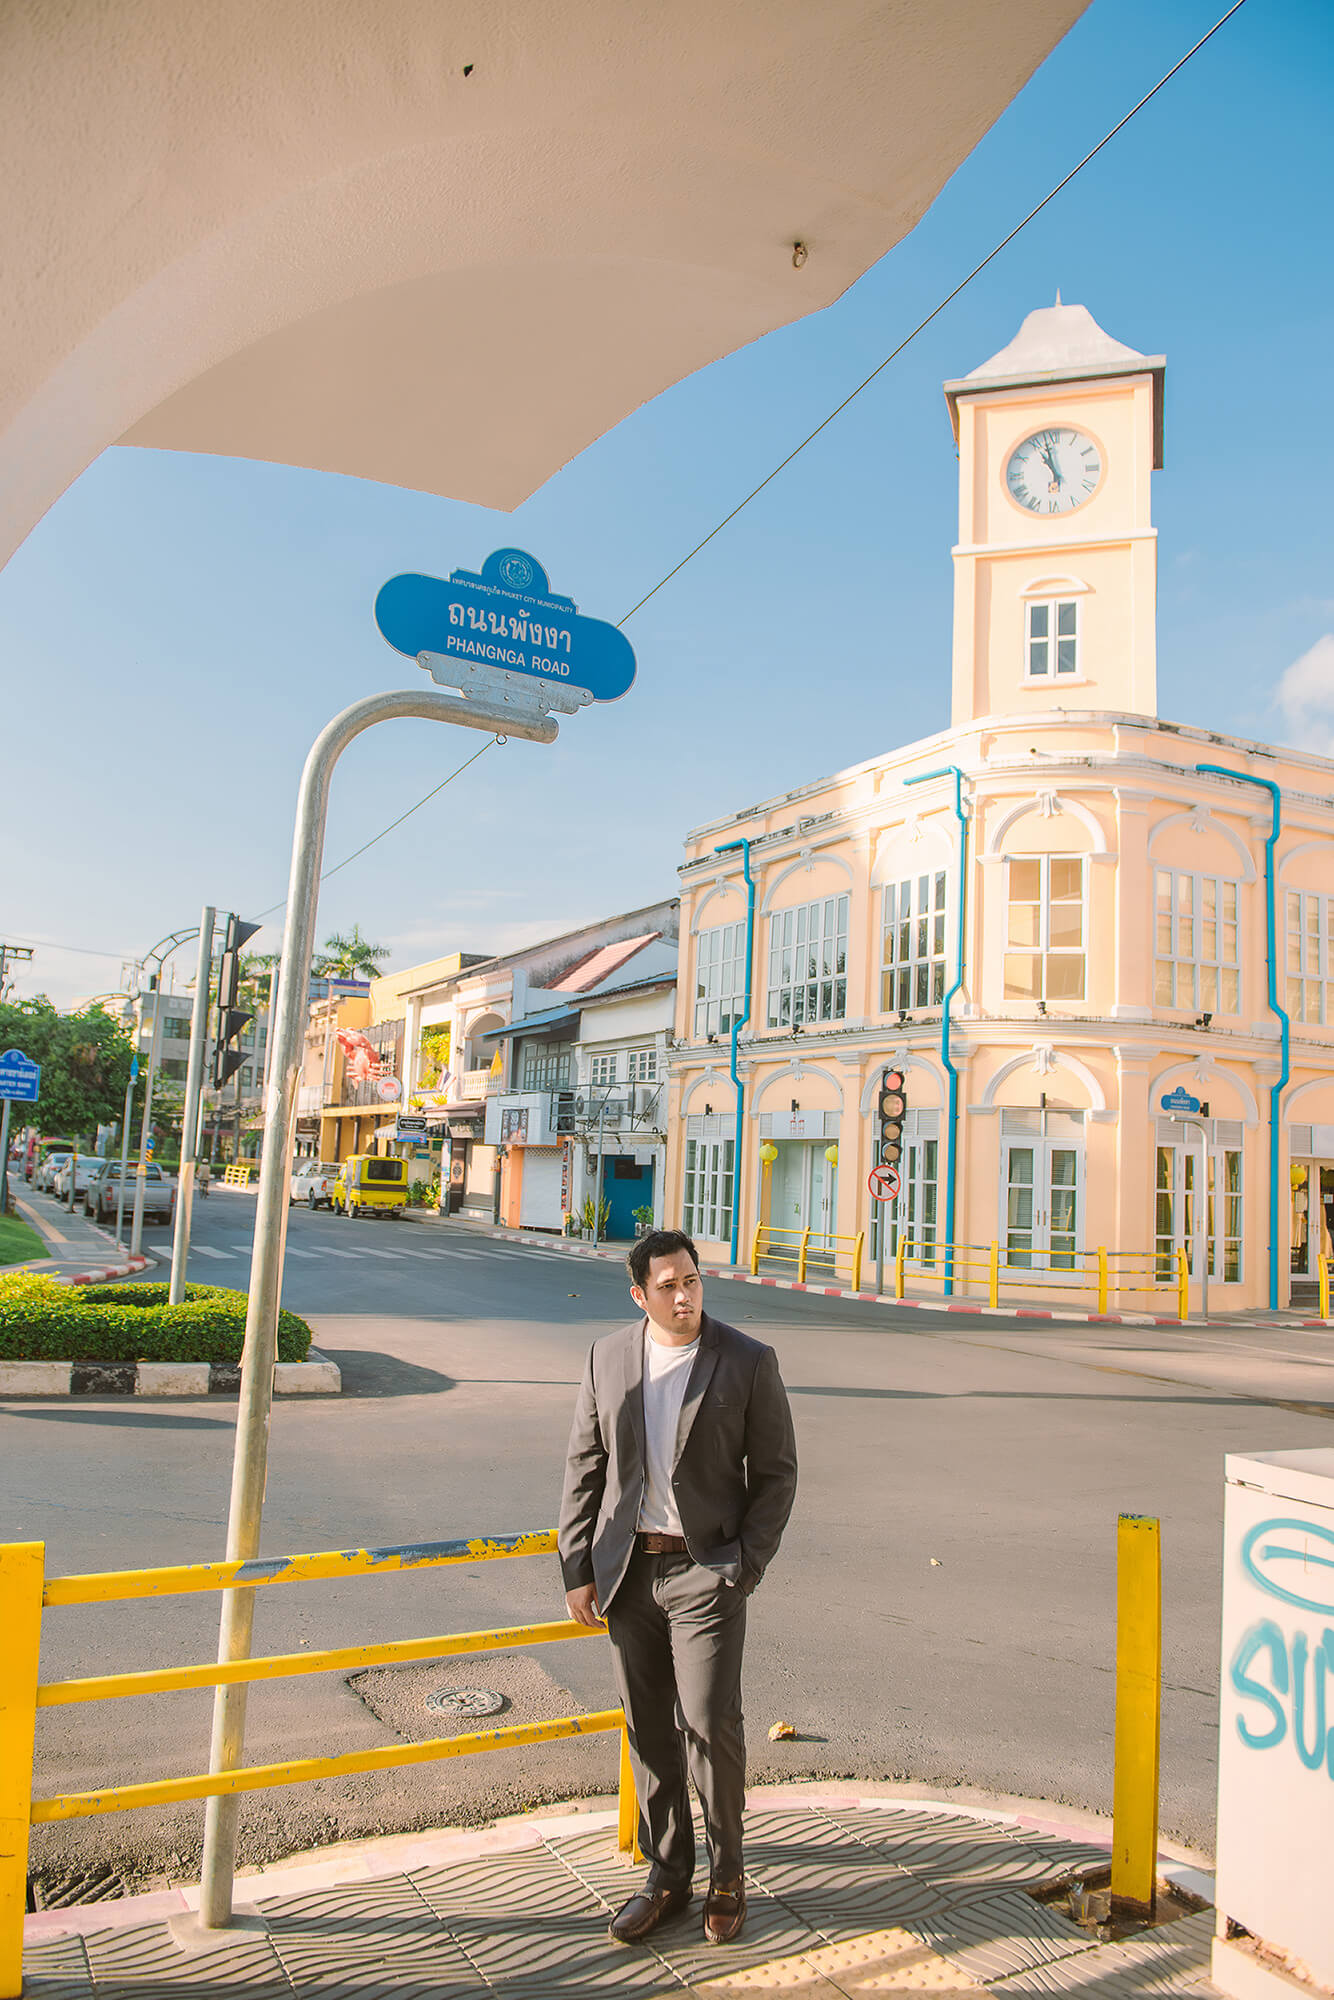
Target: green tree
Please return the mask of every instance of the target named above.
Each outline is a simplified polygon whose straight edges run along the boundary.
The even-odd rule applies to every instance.
[[[120,1020],[97,1005],[76,1014],[61,1014],[44,994],[34,998],[0,1005],[0,1050],[17,1048],[42,1066],[41,1093],[34,1120],[46,1131],[85,1141],[92,1140],[98,1125],[120,1120],[134,1050],[130,1033]]]
[[[362,937],[358,926],[354,925],[348,934],[333,933],[326,941],[323,948],[314,958],[312,970],[316,977],[355,978],[373,979],[380,976],[383,964],[390,956],[390,949],[372,944]]]
[[[279,961],[279,953],[262,954],[241,954],[239,966],[239,988],[246,1000],[257,1008],[268,1005],[271,999],[273,975]]]

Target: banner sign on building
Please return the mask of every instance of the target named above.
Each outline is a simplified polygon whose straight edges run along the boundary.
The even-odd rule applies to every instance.
[[[563,683],[588,692],[599,702],[624,696],[635,678],[636,664],[631,644],[614,624],[579,615],[573,600],[552,593],[546,572],[534,557],[516,548],[502,548],[487,557],[479,574],[457,569],[445,580],[407,572],[388,581],[378,593],[373,611],[380,632],[393,648],[414,659],[425,653]]]

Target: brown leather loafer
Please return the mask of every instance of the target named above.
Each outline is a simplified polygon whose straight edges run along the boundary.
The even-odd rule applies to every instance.
[[[630,1897],[611,1919],[608,1928],[610,1937],[618,1943],[629,1945],[641,1942],[662,1923],[686,1910],[692,1899],[692,1890],[687,1888],[648,1888]]]
[[[738,1881],[730,1885],[711,1882],[705,1902],[703,1929],[704,1941],[710,1945],[724,1945],[735,1941],[740,1935],[744,1925],[746,1910],[744,1882]]]

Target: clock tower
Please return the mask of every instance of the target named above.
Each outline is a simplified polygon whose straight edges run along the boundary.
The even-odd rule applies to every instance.
[[[1106,335],[1083,306],[1061,304],[1029,313],[1011,343],[964,378],[943,385],[959,450],[959,537],[956,549],[951,727],[989,716],[1099,710],[1156,714],[1156,532],[1151,523],[1150,470],[1162,466],[1164,356],[1148,357]]]

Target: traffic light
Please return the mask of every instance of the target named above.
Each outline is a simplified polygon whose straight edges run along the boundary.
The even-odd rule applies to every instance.
[[[877,1098],[878,1133],[877,1138],[877,1164],[898,1168],[901,1159],[903,1124],[906,1116],[907,1104],[903,1071],[888,1068],[883,1071]]]
[[[240,954],[244,946],[262,927],[258,924],[246,923],[231,913],[228,918],[220,966],[217,1005],[217,1033],[213,1070],[213,1086],[220,1091],[242,1064],[244,1057],[240,1048],[233,1046],[253,1017],[253,1011],[240,1008],[237,1004],[239,996]]]

